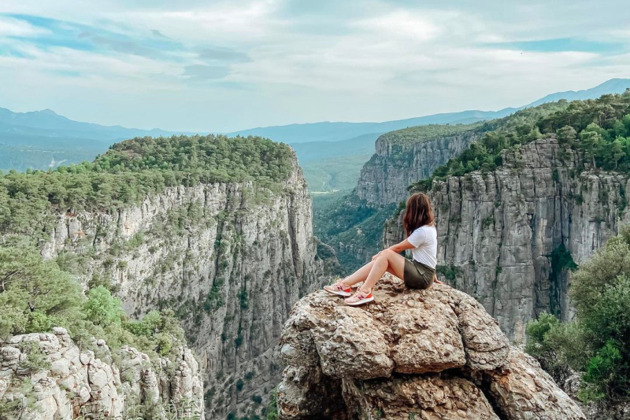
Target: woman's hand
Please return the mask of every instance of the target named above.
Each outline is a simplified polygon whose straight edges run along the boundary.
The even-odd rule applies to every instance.
[[[376,254],[372,257],[372,261],[373,261],[380,255],[382,251]]]

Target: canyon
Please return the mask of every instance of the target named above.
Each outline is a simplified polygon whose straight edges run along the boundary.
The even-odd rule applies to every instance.
[[[247,181],[199,183],[166,187],[162,191],[147,194],[137,202],[116,207],[113,211],[80,210],[51,213],[48,218],[52,220],[49,236],[39,241],[39,248],[46,259],[58,261],[63,268],[74,273],[85,289],[109,280],[127,315],[138,318],[155,309],[172,309],[181,321],[190,348],[199,360],[198,376],[203,380],[206,418],[223,418],[228,415],[262,415],[282,372],[276,349],[283,325],[293,304],[301,297],[328,282],[337,265],[333,251],[313,237],[311,200],[294,152],[289,153],[289,174],[281,182],[263,186],[255,180]]]

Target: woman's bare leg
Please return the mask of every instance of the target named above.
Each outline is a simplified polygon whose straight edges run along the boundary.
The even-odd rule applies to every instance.
[[[404,257],[388,249],[381,252],[371,263],[371,268],[364,283],[361,287],[361,291],[365,293],[369,293],[377,282],[387,270],[403,280],[404,276],[404,267],[405,261]]]
[[[366,280],[367,277],[371,270],[374,261],[373,261],[366,264],[362,267],[357,270],[352,274],[344,279],[341,283],[346,286],[351,286],[355,284]]]

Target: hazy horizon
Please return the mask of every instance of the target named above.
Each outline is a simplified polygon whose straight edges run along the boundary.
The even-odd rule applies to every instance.
[[[582,1],[534,2],[527,4],[442,2],[375,1],[321,2],[272,1],[187,1],[176,2],[102,0],[84,8],[69,0],[43,4],[34,0],[9,0],[0,5],[0,77],[11,82],[0,85],[0,106],[19,112],[50,109],[73,120],[148,129],[226,132],[256,127],[325,121],[387,121],[469,109],[492,110],[524,105],[553,92],[591,88],[611,78],[626,78],[630,73],[630,12],[621,1],[600,1],[597,14],[588,13],[593,4]]]

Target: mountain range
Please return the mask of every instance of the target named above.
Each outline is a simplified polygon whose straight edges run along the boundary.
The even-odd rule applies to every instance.
[[[463,124],[503,117],[523,108],[562,99],[571,100],[596,98],[607,93],[620,93],[630,87],[630,79],[611,79],[595,87],[584,90],[553,93],[529,104],[516,108],[506,108],[496,111],[471,110],[449,113],[442,113],[414,118],[382,122],[323,122],[254,128],[226,133],[230,136],[256,135],[287,143],[295,149],[310,187],[314,191],[322,191],[352,188],[356,183],[360,169],[373,153],[375,140],[384,133],[413,126],[433,124]],[[193,134],[188,132],[172,132],[158,129],[146,130],[73,121],[48,109],[40,111],[18,113],[0,107],[0,170],[11,170],[42,169],[92,159],[114,143],[124,139],[141,136],[168,136],[176,134]]]

